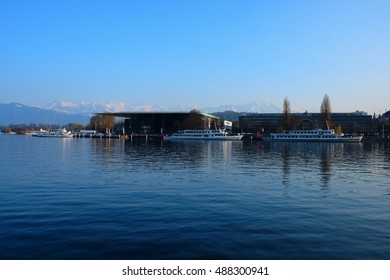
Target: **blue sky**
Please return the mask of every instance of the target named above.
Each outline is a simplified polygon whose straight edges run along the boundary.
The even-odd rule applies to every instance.
[[[373,114],[390,110],[390,0],[294,1],[263,0],[253,1],[182,0],[97,1],[10,1],[0,0],[0,103],[16,102],[37,106],[60,100],[75,102],[109,102],[122,101],[129,105],[147,103],[167,106],[184,105],[213,106],[231,104],[243,104],[258,100],[267,100],[281,107],[285,96],[289,99],[292,107],[302,111],[318,111],[324,94],[329,95],[334,113],[363,110]]]

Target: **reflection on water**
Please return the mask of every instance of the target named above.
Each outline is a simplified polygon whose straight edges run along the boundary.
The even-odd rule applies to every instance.
[[[283,181],[283,185],[288,186],[289,184],[289,174],[295,170],[291,165],[303,165],[306,169],[311,169],[317,165],[319,170],[320,180],[322,187],[326,188],[328,185],[332,174],[331,169],[331,165],[337,153],[342,153],[344,148],[344,143],[272,143],[273,149],[280,149],[282,160],[282,168],[284,176]]]
[[[8,230],[0,232],[0,258],[57,259],[297,259],[387,259],[390,253],[390,190],[389,186],[390,152],[389,143],[344,144],[340,143],[286,143],[194,141],[168,142],[152,140],[84,139],[48,139],[0,136],[1,155],[0,174],[2,179],[0,201],[0,227]]]
[[[220,141],[182,141],[178,142],[150,141],[118,141],[114,139],[99,139],[89,145],[90,153],[96,162],[107,167],[111,164],[117,164],[124,163],[136,169],[143,168],[157,168],[162,170],[175,166],[182,169],[192,169],[210,167],[216,170],[222,170],[228,166],[234,174],[238,169],[246,173],[252,172],[254,176],[270,168],[277,173],[279,168],[283,175],[281,183],[288,187],[291,173],[317,173],[319,177],[318,183],[323,182],[322,186],[327,187],[335,171],[331,168],[351,168],[363,166],[368,169],[373,165],[378,164],[380,168],[385,158],[389,158],[389,152],[381,154],[380,164],[376,154],[381,151],[380,147],[373,145],[365,146],[361,144],[327,143],[263,143],[259,142],[251,143]],[[381,142],[383,150],[385,148]]]

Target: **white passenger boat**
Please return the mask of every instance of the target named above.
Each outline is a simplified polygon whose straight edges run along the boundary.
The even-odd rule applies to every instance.
[[[164,141],[165,140],[241,140],[243,136],[244,135],[233,135],[227,132],[226,130],[222,129],[216,129],[214,130],[184,130],[168,135],[163,136]]]
[[[72,132],[68,131],[64,128],[53,131],[49,131],[41,129],[38,131],[33,132],[31,135],[37,137],[49,137],[68,138],[73,138],[73,136]]]
[[[346,136],[335,133],[333,129],[321,130],[323,129],[318,129],[314,130],[298,130],[286,131],[282,133],[272,133],[266,137],[262,137],[262,140],[272,142],[282,141],[297,142],[359,142],[363,139],[363,135],[353,136]]]

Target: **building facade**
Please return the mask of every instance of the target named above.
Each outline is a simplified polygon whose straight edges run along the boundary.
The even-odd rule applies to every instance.
[[[330,126],[332,127],[341,126],[341,130],[345,133],[371,133],[375,128],[372,116],[360,111],[357,111],[352,113],[332,113]],[[283,113],[266,113],[264,114],[249,114],[244,116],[240,116],[239,120],[241,131],[246,133],[267,132],[275,132],[278,130],[283,129]],[[322,113],[310,113],[307,112],[303,113],[292,113],[293,129],[317,129],[321,127],[322,121]]]
[[[133,112],[111,113],[102,113],[105,115],[109,115],[121,118],[123,118],[123,126],[125,134],[137,134],[148,135],[169,134],[176,131],[184,129],[203,129],[212,128],[215,126],[220,126],[220,121],[219,117],[195,111],[189,112]]]

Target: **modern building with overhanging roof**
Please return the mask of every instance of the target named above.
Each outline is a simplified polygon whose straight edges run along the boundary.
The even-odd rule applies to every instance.
[[[159,134],[167,134],[184,129],[204,129],[213,128],[216,126],[220,126],[220,118],[209,114],[196,111],[189,112],[129,112],[107,113],[100,113],[100,115],[106,115],[118,117],[124,119],[124,128],[126,134],[144,134],[148,135]]]

